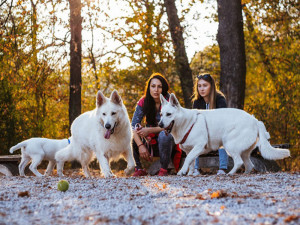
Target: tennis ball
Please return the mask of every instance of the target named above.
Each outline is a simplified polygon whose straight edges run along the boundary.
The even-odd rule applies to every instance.
[[[60,180],[57,185],[57,189],[64,192],[68,190],[69,186],[69,184],[67,180]]]

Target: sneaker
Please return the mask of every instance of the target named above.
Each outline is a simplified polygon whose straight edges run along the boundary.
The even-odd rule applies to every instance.
[[[131,175],[137,177],[140,176],[146,176],[148,174],[145,169],[139,169],[135,168],[135,171],[133,175]]]
[[[217,171],[217,175],[225,175],[227,173],[222,169],[221,169]]]
[[[165,169],[161,168],[158,174],[158,176],[167,176],[168,175],[168,171]]]
[[[201,175],[198,169],[194,169],[193,176],[196,176]]]

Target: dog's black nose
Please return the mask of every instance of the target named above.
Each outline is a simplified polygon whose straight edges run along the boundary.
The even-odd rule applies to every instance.
[[[111,125],[109,124],[105,124],[105,128],[108,129],[112,128],[111,127]]]
[[[164,128],[164,125],[162,121],[160,121],[158,125],[160,128]]]

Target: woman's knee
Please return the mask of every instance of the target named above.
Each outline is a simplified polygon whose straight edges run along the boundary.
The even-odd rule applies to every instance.
[[[172,135],[170,134],[165,135],[167,134],[163,131],[162,130],[159,134],[158,138],[158,142],[161,143],[173,143],[174,141],[174,139]]]

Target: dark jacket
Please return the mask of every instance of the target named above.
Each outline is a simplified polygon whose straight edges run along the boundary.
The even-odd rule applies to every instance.
[[[217,92],[216,101],[216,108],[227,108],[227,105],[225,97],[218,93]],[[201,96],[201,98],[194,101],[193,104],[193,109],[206,109],[206,104],[203,98]]]

